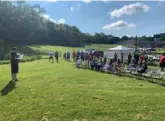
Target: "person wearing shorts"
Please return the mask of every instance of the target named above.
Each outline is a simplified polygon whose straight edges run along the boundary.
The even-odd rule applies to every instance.
[[[17,74],[19,70],[19,62],[18,58],[17,51],[16,47],[14,47],[12,48],[11,57],[11,69],[12,81],[17,81],[18,79],[17,78]]]

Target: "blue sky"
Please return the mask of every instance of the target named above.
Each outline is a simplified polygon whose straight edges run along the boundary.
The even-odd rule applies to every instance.
[[[136,35],[140,36],[147,35],[145,36],[150,36],[157,33],[165,33],[165,2],[132,2],[128,1],[116,2],[87,2],[89,3],[78,1],[74,2],[64,1],[50,2],[44,1],[40,1],[42,2],[28,2],[31,4],[38,4],[42,7],[45,8],[47,16],[56,22],[66,23],[67,24],[76,26],[83,32],[93,34],[96,32],[102,32],[106,34],[111,34],[115,36],[119,36],[120,37],[124,35],[130,36],[134,36]]]

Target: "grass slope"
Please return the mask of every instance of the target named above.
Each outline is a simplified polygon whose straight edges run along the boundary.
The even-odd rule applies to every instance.
[[[70,47],[56,46],[46,45],[48,46],[37,46],[39,45],[35,46],[28,46],[33,49],[32,50],[43,52],[47,52],[51,50],[53,51],[68,52],[66,51],[72,52],[74,50],[78,51],[79,50],[84,50],[84,48],[91,49],[105,50],[109,50],[107,49],[113,47],[118,46],[114,44],[112,45],[110,45],[106,44],[108,45],[104,44],[90,44],[92,45],[88,45],[84,47],[74,47],[76,48]]]
[[[110,75],[93,71],[87,70],[82,70],[76,69],[72,63],[66,62],[61,60],[59,64],[55,63],[53,64],[48,62],[48,60],[38,60],[40,61],[29,62],[20,64],[20,68],[19,79],[15,86],[10,86],[11,90],[8,90],[8,94],[0,97],[0,121],[39,121],[45,117],[50,121],[71,121],[75,120],[82,121],[132,121],[141,120],[150,121],[148,120],[157,121],[161,121],[165,120],[164,113],[165,115],[165,88],[158,85],[135,79],[124,77],[119,77],[114,75]],[[10,79],[10,65],[0,65],[0,89],[3,89],[8,83]]]

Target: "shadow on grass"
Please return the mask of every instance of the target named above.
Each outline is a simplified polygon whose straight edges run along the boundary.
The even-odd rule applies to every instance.
[[[6,95],[14,89],[16,84],[15,82],[10,81],[1,91],[1,95],[4,96]]]

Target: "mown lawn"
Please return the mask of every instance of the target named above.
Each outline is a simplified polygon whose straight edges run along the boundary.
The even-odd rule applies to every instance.
[[[20,64],[19,80],[14,87],[12,84],[8,85],[8,89],[3,90],[3,95],[0,96],[0,121],[39,121],[45,118],[45,121],[48,119],[47,121],[81,121],[135,121],[139,120],[150,121],[165,121],[165,87],[145,81],[130,78],[126,77],[121,77],[93,71],[80,69],[76,69],[73,63],[64,61],[61,59],[59,64],[55,63],[49,63],[48,60],[39,60]],[[7,85],[10,80],[10,65],[0,65],[0,89],[2,89]]]
[[[85,49],[83,48],[92,49],[102,50],[105,51],[109,49],[110,48],[118,46],[114,44],[109,45],[107,44],[90,44],[92,45],[87,45],[84,47],[76,47],[72,48],[74,47],[69,47],[57,46],[53,46],[49,45],[45,46],[38,46],[40,45],[34,46],[28,46],[31,48],[36,51],[47,52],[51,50],[53,51],[68,52],[66,51],[71,52],[74,50],[77,51],[79,50],[80,51]]]

